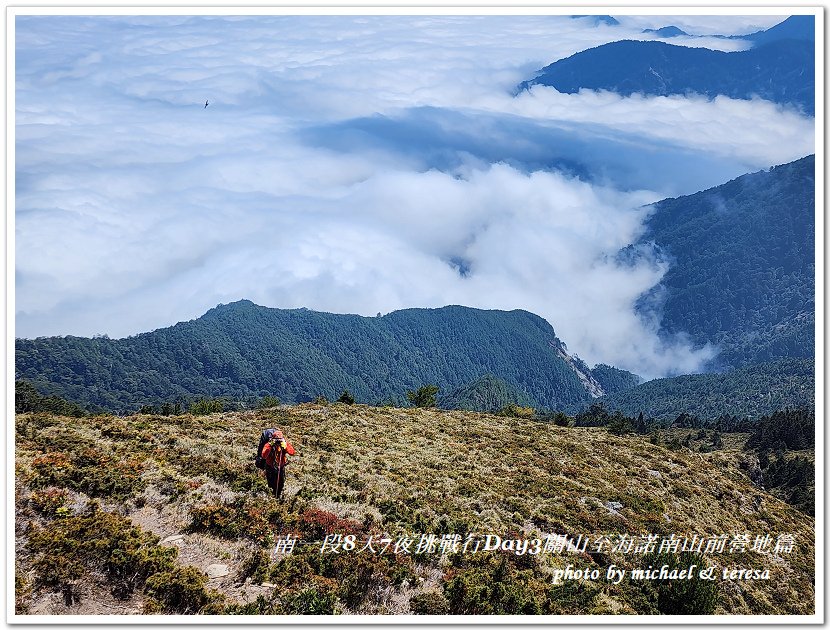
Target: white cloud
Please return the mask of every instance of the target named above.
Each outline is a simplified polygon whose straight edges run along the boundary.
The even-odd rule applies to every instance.
[[[624,97],[612,92],[583,90],[576,94],[563,94],[550,87],[536,85],[508,103],[494,97],[492,107],[502,111],[510,111],[539,120],[567,121],[600,123],[642,137],[667,141],[678,146],[683,146],[736,160],[747,170],[793,161],[814,151],[813,120],[769,101],[731,99],[722,95],[710,100],[702,96],[667,96],[647,97],[640,94]]]
[[[263,305],[373,314],[405,307],[455,303],[491,308],[524,308],[546,317],[569,347],[590,362],[603,361],[649,375],[692,370],[707,356],[680,341],[667,345],[632,310],[637,296],[657,283],[665,269],[646,257],[637,267],[618,267],[610,257],[638,236],[644,215],[640,207],[666,194],[681,167],[713,185],[746,170],[794,159],[812,151],[812,122],[765,102],[620,96],[600,93],[561,94],[539,87],[514,99],[514,86],[554,60],[620,37],[640,37],[643,25],[627,18],[620,27],[591,28],[565,17],[464,18],[283,17],[263,18],[53,18],[17,18],[16,135],[16,334],[131,334],[196,317],[217,303],[245,297]],[[569,159],[585,154],[616,175],[590,184],[527,164],[546,129],[554,129]],[[641,169],[662,157],[670,166],[649,192],[633,174],[623,187],[620,162]],[[394,122],[384,147],[366,141],[367,131],[349,121],[380,115]],[[347,150],[308,138],[339,126],[354,135]],[[471,122],[465,136],[495,146],[493,155],[457,141],[459,116]],[[413,148],[418,134],[435,131],[436,143]],[[442,172],[428,167],[451,153],[453,166]],[[404,134],[398,122],[417,120]],[[418,118],[414,108],[439,113]],[[613,145],[620,155],[600,155]]]

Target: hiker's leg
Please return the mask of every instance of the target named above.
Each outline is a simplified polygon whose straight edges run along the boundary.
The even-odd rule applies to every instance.
[[[269,467],[266,470],[266,477],[269,488],[273,493],[275,497],[277,493],[277,475],[275,470]]]
[[[278,472],[279,472],[277,486],[275,496],[280,497],[282,494],[285,481],[285,471],[284,467],[281,467]]]

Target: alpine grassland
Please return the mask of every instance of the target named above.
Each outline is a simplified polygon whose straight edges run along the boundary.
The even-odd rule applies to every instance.
[[[15,502],[15,607],[18,614],[459,614],[811,614],[814,610],[814,518],[754,484],[752,456],[744,448],[748,434],[730,434],[715,443],[705,431],[673,429],[650,435],[615,435],[603,427],[574,427],[512,414],[497,415],[432,408],[375,407],[324,402],[205,414],[67,417],[38,412],[16,415]],[[280,426],[297,450],[288,467],[284,501],[275,500],[252,460],[262,428]],[[722,552],[661,554],[660,549],[625,547],[625,539],[639,544],[672,536],[726,539]],[[680,570],[690,563],[715,570],[716,581],[631,580],[632,569]],[[557,533],[591,540],[584,550],[547,546]],[[725,579],[722,569],[768,572],[768,579]],[[498,543],[487,551],[462,546],[468,539]],[[787,553],[773,549],[780,534],[795,542]],[[545,547],[540,553],[519,553],[522,540]],[[619,583],[605,578],[611,567],[627,571]],[[770,544],[754,552],[755,538],[769,535]],[[744,548],[730,552],[729,546],[746,534]]]

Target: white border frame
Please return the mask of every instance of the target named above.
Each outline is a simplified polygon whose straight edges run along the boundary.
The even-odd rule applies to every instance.
[[[639,6],[610,4],[606,6],[553,6],[532,1],[513,7],[489,3],[461,2],[449,6],[395,5],[374,1],[352,6],[342,0],[322,4],[259,5],[256,1],[244,7],[207,6],[186,2],[170,7],[148,6],[116,6],[100,3],[71,6],[28,6],[24,3],[6,7],[6,100],[6,259],[5,289],[6,293],[6,472],[6,623],[27,625],[40,624],[78,625],[130,624],[143,625],[241,624],[320,625],[509,625],[622,624],[667,625],[690,624],[823,624],[825,611],[825,516],[824,507],[825,445],[824,426],[825,410],[824,327],[825,317],[824,122],[825,102],[824,69],[825,51],[823,6],[756,6],[739,2],[729,6]],[[624,15],[814,15],[816,19],[816,98],[815,102],[816,208],[815,266],[816,270],[816,464],[815,503],[816,508],[815,611],[814,615],[644,616],[573,615],[508,616],[454,615],[429,616],[405,615],[306,616],[302,615],[271,616],[97,615],[18,615],[14,612],[15,526],[14,495],[14,374],[15,162],[15,17],[30,15],[450,15],[536,15],[609,14]]]

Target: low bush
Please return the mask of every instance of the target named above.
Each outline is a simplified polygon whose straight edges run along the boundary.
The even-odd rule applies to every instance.
[[[280,406],[281,402],[279,398],[275,396],[269,395],[265,395],[257,404],[257,409],[265,409],[272,408]]]
[[[660,614],[673,615],[707,615],[713,613],[718,601],[718,582],[701,579],[695,575],[691,580],[671,580],[643,581],[642,586],[645,590],[653,592],[657,610]],[[683,552],[679,554],[667,553],[654,553],[643,555],[641,564],[643,568],[652,567],[659,570],[663,565],[668,565],[668,571],[688,569],[693,565],[697,565],[697,570],[707,566],[705,556],[697,553]]]
[[[462,562],[465,566],[451,568],[445,576],[444,591],[451,614],[539,614],[541,610],[542,589],[547,586],[546,582],[534,577],[531,570],[517,570],[505,556],[494,556],[490,554],[480,554]]]
[[[143,470],[143,461],[139,456],[119,458],[103,452],[98,448],[89,447],[76,452],[50,451],[37,456],[31,462],[36,474],[30,483],[34,487],[58,486],[82,492],[92,497],[104,497],[112,499],[125,499],[140,493],[146,484],[140,477]]]
[[[141,530],[124,517],[102,511],[94,501],[82,515],[69,516],[53,521],[46,526],[31,525],[27,549],[33,554],[32,564],[38,584],[64,592],[65,598],[73,601],[77,599],[73,588],[75,583],[91,571],[102,571],[108,578],[112,594],[119,598],[127,598],[154,573],[173,570],[177,549],[158,545],[159,537]]]
[[[198,505],[191,508],[191,530],[204,532],[224,538],[234,540],[243,536],[263,546],[271,545],[275,536],[285,531],[295,518],[287,512],[286,508],[281,504],[270,502],[264,504],[254,500],[240,499],[233,503]]]
[[[67,500],[68,493],[64,488],[47,488],[41,491],[33,491],[29,497],[29,503],[34,509],[42,514],[49,516],[55,515],[58,510],[64,506]]]
[[[431,408],[437,406],[437,400],[436,396],[439,390],[438,386],[432,385],[425,385],[414,391],[407,391],[406,394],[408,400],[414,407],[427,408]]]
[[[238,580],[241,583],[250,578],[254,584],[261,584],[271,579],[272,566],[269,553],[260,548],[256,548],[242,562],[237,574]]]
[[[145,606],[145,612],[171,614],[192,614],[216,612],[222,611],[221,607],[210,611],[204,609],[211,603],[219,603],[221,596],[217,593],[208,591],[205,587],[207,583],[207,576],[193,566],[177,567],[167,571],[156,573],[146,579],[145,592],[150,599]]]
[[[337,602],[333,581],[325,581],[284,596],[279,612],[283,614],[322,615],[334,615]]]
[[[268,599],[262,595],[258,595],[256,599],[252,602],[244,603],[235,603],[227,605],[222,612],[222,614],[229,615],[274,615],[281,614],[281,607],[272,599]]]
[[[189,410],[194,415],[209,415],[209,414],[222,412],[224,408],[224,402],[220,399],[200,399],[191,404]]]
[[[428,591],[411,596],[409,601],[410,613],[418,615],[443,615],[449,613],[449,603],[442,593],[435,591]]]
[[[524,419],[533,419],[536,414],[536,410],[531,407],[523,407],[516,404],[510,404],[501,408],[497,415],[499,415]]]
[[[315,508],[310,508],[303,511],[296,520],[295,524],[302,538],[307,541],[323,540],[327,534],[337,533],[345,535],[362,533],[362,524],[352,520],[339,518],[333,513]]]
[[[231,539],[236,539],[240,533],[239,511],[234,505],[222,504],[210,504],[206,505],[198,505],[191,508],[190,513],[192,519],[191,528],[195,531],[199,531]]]

